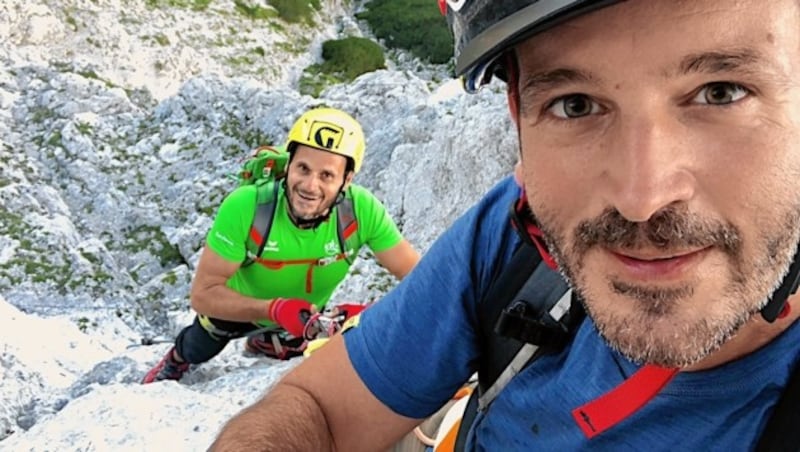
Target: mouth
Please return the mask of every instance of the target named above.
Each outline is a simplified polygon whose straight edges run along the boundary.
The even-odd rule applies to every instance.
[[[298,199],[302,201],[309,202],[309,203],[318,201],[317,197],[312,195],[303,193],[298,191],[299,192],[296,192]]]
[[[619,250],[605,249],[612,259],[613,268],[621,270],[621,276],[651,282],[655,280],[664,281],[684,279],[708,254],[713,247],[705,247],[696,249],[682,250],[677,250],[666,252],[662,250]]]

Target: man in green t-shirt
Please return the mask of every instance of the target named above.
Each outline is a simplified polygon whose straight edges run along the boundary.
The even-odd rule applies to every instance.
[[[163,358],[143,379],[143,384],[165,379],[179,380],[190,364],[206,362],[221,352],[230,340],[248,335],[246,349],[281,360],[302,354],[303,329],[309,314],[323,309],[336,288],[347,275],[352,259],[365,244],[374,252],[379,263],[400,280],[410,272],[419,259],[419,254],[403,237],[382,203],[364,187],[350,183],[362,164],[365,146],[364,136],[360,125],[347,113],[331,108],[317,108],[304,113],[291,128],[286,144],[289,160],[286,175],[275,191],[272,222],[258,257],[248,253],[247,242],[259,233],[252,228],[257,209],[259,190],[255,184],[238,188],[223,200],[208,235],[196,271],[190,294],[192,307],[197,313],[194,322],[179,333],[174,345]],[[355,222],[350,227],[352,234],[345,242],[341,240],[337,213],[345,204],[352,207]]]

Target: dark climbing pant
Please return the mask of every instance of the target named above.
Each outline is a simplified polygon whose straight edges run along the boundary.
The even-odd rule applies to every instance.
[[[208,361],[220,353],[231,339],[241,338],[248,333],[261,328],[252,323],[228,321],[212,318],[208,318],[217,329],[229,333],[225,336],[216,335],[206,330],[201,324],[199,319],[196,315],[193,323],[182,330],[176,338],[175,345],[178,354],[184,361],[194,364],[198,364]]]

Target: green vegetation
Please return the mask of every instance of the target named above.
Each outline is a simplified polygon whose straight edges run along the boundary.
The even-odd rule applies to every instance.
[[[240,141],[245,146],[241,147],[234,146],[225,150],[233,156],[240,155],[242,151],[249,151],[259,146],[270,144],[275,142],[274,138],[263,132],[259,129],[246,121],[242,121],[235,116],[229,116],[221,125],[221,130],[225,135]]]
[[[162,282],[169,285],[175,285],[177,282],[177,276],[174,271],[171,271],[162,277]]]
[[[88,136],[92,134],[92,129],[93,131],[91,124],[83,122],[78,122],[77,126],[76,127],[80,134],[86,136]]]
[[[15,237],[23,237],[28,227],[21,216],[3,207],[4,208],[0,208],[0,235]]]
[[[89,323],[89,319],[85,317],[80,317],[76,322],[79,329],[81,331],[85,333],[87,329]]]
[[[299,83],[299,89],[301,93],[308,94],[316,97],[327,86],[338,83],[348,82],[365,73],[385,68],[385,59],[381,48],[377,43],[365,38],[349,37],[344,39],[326,41],[323,45],[322,51],[323,63],[309,66],[304,72]]]
[[[75,72],[85,78],[90,79],[97,80],[103,83],[106,87],[115,89],[116,85],[109,81],[100,77],[94,70],[84,70]]]
[[[161,33],[158,33],[158,34],[148,37],[147,36],[144,38],[148,38],[152,39],[158,44],[162,46],[169,46],[170,42],[167,36]]]
[[[153,8],[173,7],[184,8],[189,8],[196,11],[201,11],[206,9],[212,1],[210,0],[145,0],[145,6]]]
[[[268,0],[269,4],[277,10],[280,18],[289,23],[298,23],[302,22],[312,26],[313,13],[321,8],[320,0]]]
[[[75,11],[74,12],[74,8],[70,8],[70,9],[64,11],[64,13],[66,17],[65,21],[70,27],[73,32],[78,32],[79,28],[77,21],[73,15]]]
[[[377,37],[384,40],[387,46],[407,50],[419,58],[435,64],[447,63],[453,55],[453,38],[447,26],[446,20],[442,17],[435,2],[430,0],[372,0],[367,5],[368,10],[357,15],[357,19],[366,20]]]
[[[264,8],[258,5],[252,5],[248,2],[243,0],[234,0],[235,7],[238,12],[254,20],[264,20],[276,17],[280,13],[267,8]]]
[[[366,38],[354,37],[349,37],[344,39],[327,41],[323,43],[322,56],[325,61],[322,65],[322,71],[331,74],[342,74],[346,79],[351,80],[364,73],[385,68],[385,61],[382,49],[378,44]]]
[[[159,262],[162,267],[173,266],[184,263],[184,260],[178,249],[170,243],[160,228],[155,226],[141,225],[124,232],[125,240],[121,248],[129,252],[134,253],[142,250],[146,250],[159,259]]]

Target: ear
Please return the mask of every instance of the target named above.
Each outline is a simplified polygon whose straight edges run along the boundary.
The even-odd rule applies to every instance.
[[[524,187],[524,181],[521,161],[519,161],[515,164],[514,169],[514,178],[519,187]]]
[[[344,182],[341,190],[343,191],[346,190],[349,186],[354,176],[354,171],[348,171],[346,175],[345,176]]]

